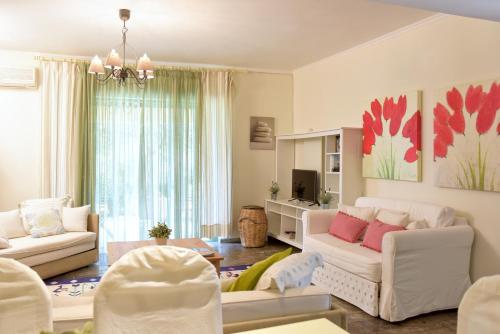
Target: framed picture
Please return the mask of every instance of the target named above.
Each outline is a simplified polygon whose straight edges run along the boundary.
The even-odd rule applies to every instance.
[[[435,171],[434,178],[436,186],[469,190],[488,191],[500,192],[500,112],[500,80],[490,80],[471,84],[457,85],[437,91],[437,100],[433,109],[434,119],[434,161]]]
[[[422,95],[421,90],[394,96],[386,96],[374,99],[363,113],[363,149],[362,172],[363,177],[421,182],[421,125]]]
[[[250,119],[250,149],[255,150],[275,150],[275,119],[272,117],[258,117],[252,116]]]

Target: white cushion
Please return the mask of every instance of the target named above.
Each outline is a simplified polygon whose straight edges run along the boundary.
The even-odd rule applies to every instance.
[[[63,227],[61,218],[60,213],[57,209],[51,208],[42,208],[35,211],[29,213],[24,216],[26,222],[30,229],[30,233],[33,238],[38,238],[60,234],[64,233],[65,231]]]
[[[31,267],[42,264],[47,263],[67,257],[81,253],[95,248],[95,242],[85,242],[87,243],[80,244],[73,246],[38,254],[23,258],[17,260],[20,262]]]
[[[67,232],[87,232],[87,220],[90,213],[90,204],[82,207],[72,208],[64,207],[62,210],[62,220],[64,228]]]
[[[340,204],[338,210],[346,214],[357,218],[368,222],[373,222],[375,218],[375,209],[370,207],[361,207],[351,206]]]
[[[19,204],[20,214],[26,233],[30,233],[31,229],[28,222],[26,218],[41,209],[54,209],[58,211],[61,216],[62,208],[71,204],[71,197],[67,195],[62,197],[55,198],[37,199],[26,200]]]
[[[405,212],[395,210],[381,209],[377,211],[376,219],[383,223],[393,225],[405,227],[409,224],[409,214]]]
[[[323,265],[323,260],[321,254],[316,252],[303,252],[301,253],[293,254],[280,261],[276,262],[266,270],[259,280],[255,288],[257,290],[277,289],[281,292],[285,292],[285,289],[306,287],[310,285],[312,280],[312,275],[316,267]]]
[[[325,311],[330,309],[331,301],[331,296],[325,289],[315,286],[309,286],[305,288],[288,289],[282,294],[276,290],[225,292],[221,294],[222,306],[222,315],[224,324],[262,319],[266,318]]]
[[[373,282],[381,282],[382,260],[382,254],[367,248],[361,246],[361,242],[353,243],[346,242],[327,233],[311,235],[304,239],[304,250],[319,252],[323,255],[323,261],[349,272],[365,278]]]
[[[455,215],[455,211],[453,208],[420,202],[372,197],[361,197],[356,200],[356,206],[363,207],[372,207],[396,210],[408,212],[410,221],[424,220],[428,223],[430,227],[445,227],[454,225]]]
[[[409,223],[406,227],[406,229],[411,230],[417,229],[421,229],[430,228],[425,220],[420,220],[418,221],[414,221]]]
[[[0,225],[3,229],[6,235],[9,239],[14,238],[26,236],[27,232],[25,231],[20,217],[20,213],[18,209],[5,212],[0,212]]]
[[[10,247],[10,245],[7,237],[6,234],[1,226],[0,227],[0,249],[2,249]]]
[[[29,236],[22,237],[9,240],[11,245],[11,248],[0,250],[0,257],[4,257],[16,259],[20,259],[39,254],[41,254],[56,250],[67,248],[77,245],[96,241],[96,234],[92,232],[70,232],[67,233],[50,236],[43,238],[33,238]]]

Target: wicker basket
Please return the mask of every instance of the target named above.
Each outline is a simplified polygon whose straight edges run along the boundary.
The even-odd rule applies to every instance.
[[[268,223],[266,215],[262,206],[245,206],[241,209],[239,221],[239,227],[241,243],[243,247],[261,247],[265,246],[267,237],[267,229]]]

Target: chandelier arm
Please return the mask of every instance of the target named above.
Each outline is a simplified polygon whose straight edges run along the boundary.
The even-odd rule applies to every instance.
[[[96,75],[96,79],[101,82],[105,82],[109,80],[113,74],[113,72],[112,71],[107,74],[108,75],[102,76],[100,78],[100,74],[98,74]]]
[[[134,70],[130,69],[131,68],[126,68],[127,73],[128,73],[135,79],[136,83],[138,83],[144,85],[147,79],[147,78],[145,75],[142,79],[137,76]]]

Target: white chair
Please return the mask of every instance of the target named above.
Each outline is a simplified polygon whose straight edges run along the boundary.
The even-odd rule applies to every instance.
[[[460,304],[458,312],[457,334],[474,334],[476,333],[489,334],[500,333],[500,274],[494,276],[484,277],[475,282],[466,292]]]
[[[190,249],[166,246],[149,246],[137,249],[128,253],[112,265],[103,277],[96,291],[94,299],[94,317],[96,334],[128,333],[215,334],[222,334],[222,322],[220,284],[215,268],[202,256]]]
[[[0,258],[0,333],[5,334],[28,334],[38,333],[43,330],[48,331],[52,331],[52,302],[47,288],[37,273],[27,266],[15,260],[11,259]]]

